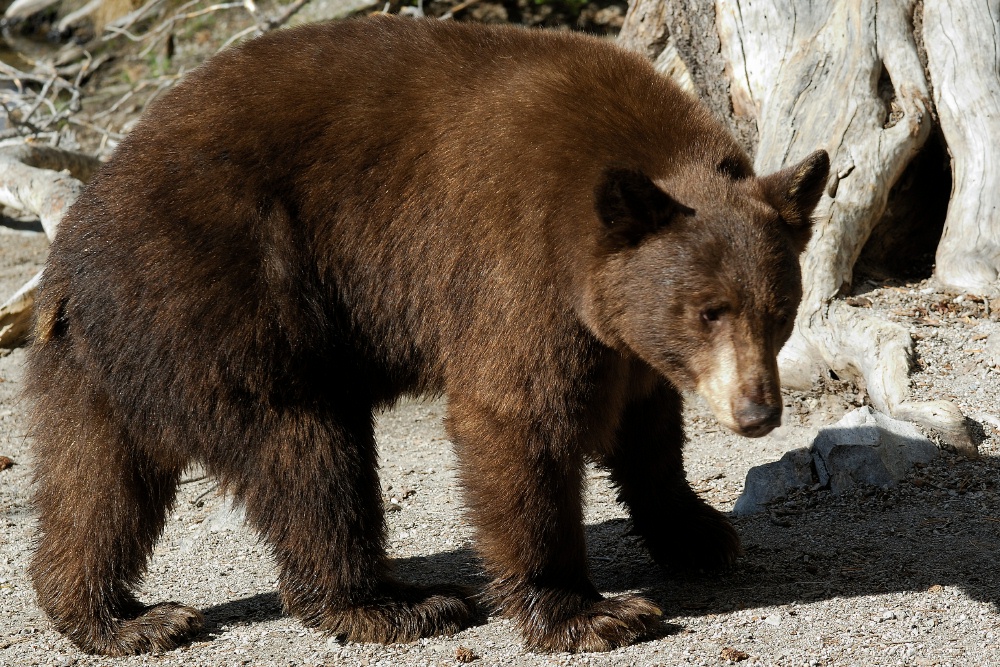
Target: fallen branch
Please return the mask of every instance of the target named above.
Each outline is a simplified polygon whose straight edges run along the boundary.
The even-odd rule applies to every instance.
[[[32,144],[22,144],[0,148],[0,204],[38,216],[47,236],[51,240],[64,213],[79,195],[85,182],[89,180],[101,164],[96,158],[78,153]],[[29,331],[40,272],[19,289],[16,293],[0,306],[0,347],[11,347],[22,342]]]
[[[35,276],[21,287],[16,293],[0,306],[0,347],[7,348],[16,346],[26,339],[29,333],[31,325],[33,308],[37,291],[37,287],[42,273],[38,272]]]
[[[274,16],[260,20],[257,13],[257,8],[253,0],[244,0],[242,4],[256,23],[230,36],[219,48],[217,52],[225,49],[248,35],[258,36],[283,25],[311,0],[297,0],[285,6]]]
[[[140,41],[151,40],[149,44],[140,51],[139,57],[144,58],[156,48],[162,40],[167,38],[172,34],[175,24],[194,18],[215,12],[244,7],[245,5],[243,1],[220,3],[195,11],[186,11],[202,0],[191,0],[186,3],[174,14],[151,30],[140,37]]]
[[[8,129],[2,136],[29,135],[37,138],[52,128],[58,129],[63,121],[68,119],[80,110],[82,94],[81,87],[84,77],[90,74],[108,59],[107,54],[94,58],[82,48],[69,48],[58,54],[55,61],[34,61],[22,56],[35,67],[31,72],[22,71],[6,63],[0,62],[0,82],[6,81],[12,84],[12,89],[0,90],[0,105],[6,113]],[[43,108],[48,112],[35,119]],[[40,84],[40,90],[26,84]]]
[[[17,21],[26,19],[35,14],[46,9],[60,0],[15,0],[7,9],[4,14],[4,18],[8,21]]]
[[[120,34],[124,34],[128,35],[128,29],[139,22],[151,15],[160,9],[166,0],[151,0],[135,10],[109,23],[105,27],[105,31],[112,33],[102,35],[102,41],[108,41]],[[139,41],[136,37],[134,41]]]
[[[70,151],[32,143],[23,143],[9,146],[0,146],[0,159],[13,160],[20,162],[28,166],[43,170],[59,171],[68,170],[71,176],[83,183],[88,183],[102,163],[95,157],[74,151]]]
[[[265,20],[262,28],[262,32],[272,30],[283,25],[289,20],[311,0],[295,0],[289,4],[286,5],[272,17]]]
[[[4,149],[0,154],[0,204],[38,216],[49,240],[54,238],[56,228],[64,212],[83,189],[83,181],[71,175],[75,170],[78,175],[89,177],[96,169],[96,161],[82,155],[48,147],[27,144],[20,147]]]
[[[82,7],[66,15],[58,22],[56,30],[60,35],[66,33],[76,24],[84,19],[89,17],[96,12],[105,0],[91,0]]]

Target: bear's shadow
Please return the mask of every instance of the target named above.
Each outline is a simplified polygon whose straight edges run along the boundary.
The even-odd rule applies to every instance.
[[[989,603],[997,610],[1000,603],[1000,576],[995,565],[995,555],[1000,552],[1000,495],[994,490],[964,495],[937,488],[927,493],[877,491],[865,496],[815,498],[804,510],[733,519],[746,551],[733,568],[721,573],[665,572],[654,565],[624,519],[614,519],[586,526],[591,570],[597,588],[606,594],[639,590],[663,607],[667,618],[725,613],[740,609],[775,606],[884,593],[925,591],[935,585],[956,587],[974,600]],[[396,573],[401,579],[425,584],[456,583],[479,589],[487,582],[473,550],[465,548],[422,556],[394,559]],[[203,610],[210,626],[235,622],[259,622],[279,618],[283,613],[276,593],[265,593],[217,605]],[[1000,459],[988,458],[974,463],[982,479],[1000,480]]]
[[[951,478],[926,481],[917,492],[908,480],[898,489],[869,489],[852,497],[815,496],[800,509],[732,519],[743,541],[744,554],[730,571],[716,574],[665,572],[654,566],[636,539],[629,535],[627,520],[609,521],[588,527],[592,573],[599,590],[610,593],[638,589],[663,606],[668,618],[725,613],[739,609],[767,607],[876,594],[926,591],[933,586],[955,587],[974,600],[990,604],[994,612],[1000,611],[1000,579],[994,559],[1000,551],[1000,497],[995,482],[1000,479],[1000,459],[994,457],[973,461],[954,459],[948,464]],[[968,493],[957,491],[970,481],[972,488],[991,487]]]

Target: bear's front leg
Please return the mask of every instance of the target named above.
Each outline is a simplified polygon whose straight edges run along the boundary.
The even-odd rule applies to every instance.
[[[682,455],[684,440],[682,421],[682,398],[662,380],[650,396],[632,402],[626,408],[611,450],[603,454],[603,463],[610,471],[612,480],[619,490],[618,498],[630,511],[635,532],[642,538],[655,561],[662,566],[719,570],[732,565],[741,552],[739,536],[726,517],[695,494],[686,480]]]
[[[447,426],[459,452],[461,473],[477,534],[478,549],[493,580],[488,595],[503,614],[516,620],[530,649],[546,651],[604,651],[628,644],[658,629],[662,612],[649,601],[633,594],[604,599],[591,583],[587,567],[581,498],[583,462],[571,421],[553,414],[537,419],[524,419],[510,414],[502,415],[484,404],[452,398]]]

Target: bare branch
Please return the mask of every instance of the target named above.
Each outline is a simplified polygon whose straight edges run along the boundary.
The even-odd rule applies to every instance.
[[[157,11],[165,2],[165,0],[150,0],[146,4],[130,13],[106,25],[104,30],[109,31],[117,34],[105,35],[102,37],[102,41],[109,41],[119,34],[128,34],[126,31],[132,26]]]
[[[101,163],[95,158],[78,153],[32,143],[22,143],[0,148],[0,204],[39,216],[43,227],[49,239],[53,238],[59,221],[84,188],[83,183],[91,178]],[[0,347],[10,347],[19,343],[28,335],[40,272],[0,306]]]
[[[270,19],[266,20],[263,27],[265,32],[274,29],[283,25],[309,2],[309,0],[294,0],[293,2],[285,6],[277,15]]]
[[[217,51],[222,51],[232,44],[238,41],[244,37],[252,33],[262,34],[259,25],[253,25],[232,35]]]

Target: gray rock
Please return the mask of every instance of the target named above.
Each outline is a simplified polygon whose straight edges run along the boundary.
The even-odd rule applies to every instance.
[[[821,430],[811,447],[820,484],[839,494],[860,484],[884,487],[892,486],[905,477],[915,463],[927,463],[938,454],[937,447],[911,423],[895,420],[868,407],[863,407],[849,413],[833,426]]]
[[[767,504],[797,488],[814,484],[813,461],[812,452],[804,447],[786,452],[779,461],[753,467],[748,472],[744,490],[734,506],[733,513],[739,516],[753,514],[766,510]]]
[[[983,355],[986,366],[993,368],[1000,368],[1000,335],[995,334],[988,337],[983,347]]]
[[[890,418],[866,406],[845,415],[839,422],[820,431],[810,448],[789,451],[779,461],[752,468],[748,473],[744,489],[733,510],[737,516],[763,512],[769,503],[795,489],[817,485],[838,494],[860,485],[887,487],[894,485],[910,471],[915,463],[927,463],[938,454],[937,447],[919,431],[915,425]]]

